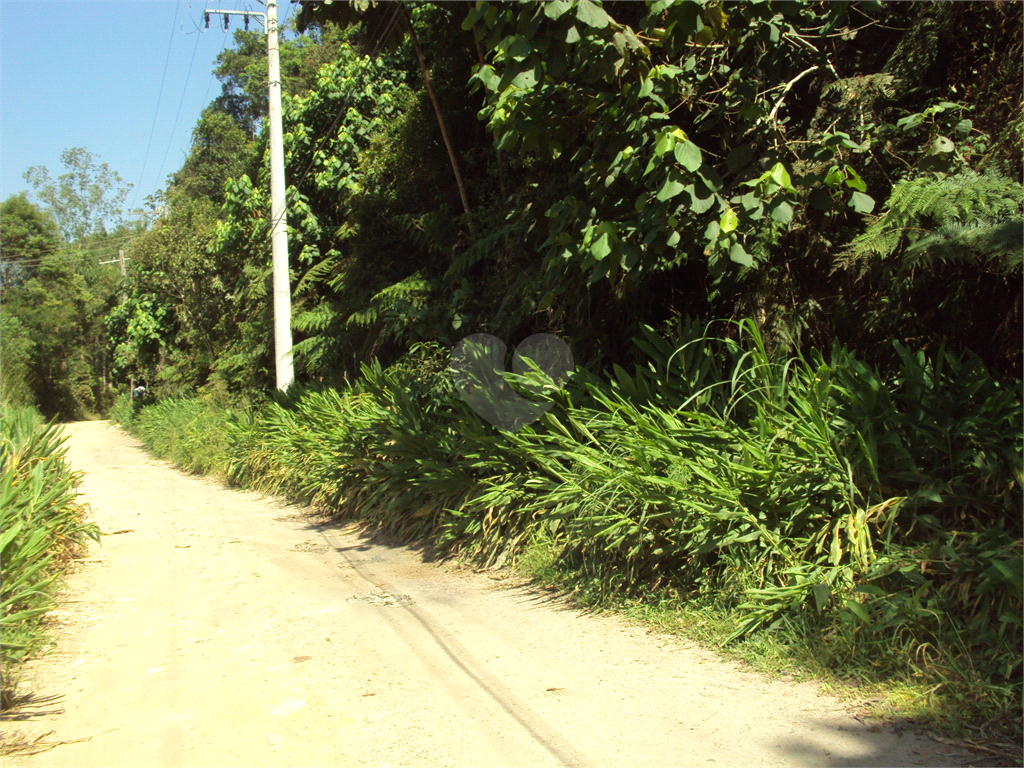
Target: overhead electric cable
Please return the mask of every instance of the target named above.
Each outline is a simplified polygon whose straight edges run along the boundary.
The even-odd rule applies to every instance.
[[[138,235],[132,234],[112,238],[102,243],[94,243],[88,244],[87,248],[83,248],[79,250],[103,249],[109,247],[114,247],[119,244],[136,238]],[[37,256],[27,257],[31,260],[36,260],[52,254],[79,252],[75,250],[73,245],[64,245],[46,253],[41,256]],[[10,258],[1,254],[0,258]]]
[[[139,194],[141,190],[146,166],[159,114],[159,110],[164,84],[169,62],[171,50],[173,43],[175,29],[177,25],[177,16],[181,0],[178,0],[175,11],[174,23],[172,26],[171,35],[167,52],[159,89],[156,109],[150,135],[148,141],[141,173],[133,200],[132,207],[134,208],[137,202]]]
[[[84,248],[76,249],[72,243],[54,249],[40,256],[33,256],[23,259],[9,257],[0,252],[0,259],[7,261],[29,262],[41,260],[50,257],[70,258],[80,253],[106,250],[118,247],[124,243],[136,239],[139,234],[130,234],[111,238],[102,242],[90,243]]]
[[[95,254],[108,254],[113,251],[118,249],[114,246],[91,249],[84,249],[80,251],[66,252],[58,252],[47,255],[43,257],[34,257],[26,259],[22,259],[5,257],[0,257],[0,261],[5,263],[16,264],[32,267],[39,267],[43,262],[62,261],[66,261],[75,259],[81,256],[87,256]]]
[[[165,164],[174,139],[174,134],[176,127],[187,91],[189,81],[199,43],[201,36],[197,34],[196,40],[186,77],[185,83],[183,91],[172,127],[166,151],[157,175],[158,182],[160,180],[163,168]]]

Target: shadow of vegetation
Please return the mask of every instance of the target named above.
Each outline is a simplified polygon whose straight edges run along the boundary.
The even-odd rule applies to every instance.
[[[780,742],[777,746],[791,759],[791,765],[812,765],[827,768],[860,768],[864,766],[876,766],[880,768],[911,765],[929,766],[978,767],[1020,765],[1020,753],[1014,762],[1011,755],[999,755],[993,750],[979,751],[961,743],[938,739],[924,732],[911,733],[898,727],[871,725],[851,719],[852,726],[843,729],[837,735],[835,725],[822,721],[813,721],[809,724],[821,733],[821,739],[794,738]],[[845,742],[840,755],[838,746],[830,742],[840,738]],[[855,740],[856,746],[851,748],[849,740]],[[904,742],[911,739],[917,742],[913,745]]]
[[[0,721],[25,721],[33,718],[60,714],[64,712],[63,707],[57,708],[48,708],[63,702],[64,696],[60,694],[38,695],[32,692],[20,693],[16,691],[4,693],[3,710],[0,714]]]

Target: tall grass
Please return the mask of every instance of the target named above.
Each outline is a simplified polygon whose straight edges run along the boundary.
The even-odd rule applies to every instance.
[[[834,667],[848,666],[877,677],[898,677],[928,688],[937,710],[987,718],[1020,710],[1022,672],[1021,385],[995,381],[975,357],[940,349],[928,356],[897,347],[900,369],[885,378],[841,348],[804,357],[770,353],[751,322],[731,325],[732,340],[682,322],[666,338],[648,329],[638,343],[648,361],[631,374],[616,366],[606,380],[579,371],[563,391],[546,384],[552,406],[543,419],[513,435],[488,426],[454,394],[442,350],[424,346],[392,370],[366,365],[358,382],[344,391],[295,391],[257,410],[225,412],[196,401],[168,402],[144,411],[142,437],[189,469],[215,467],[236,483],[279,493],[346,516],[379,523],[402,536],[431,538],[491,566],[505,562],[531,543],[552,547],[564,583],[584,585],[593,601],[614,601],[622,596],[710,608],[730,617],[726,643],[773,635],[812,650]],[[524,397],[545,381],[535,373]]]
[[[167,459],[188,472],[224,476],[228,463],[228,441],[226,425],[230,412],[219,399],[178,397],[151,403],[132,401],[125,395],[115,403],[110,415],[111,419],[130,429],[158,457]]]
[[[98,541],[99,533],[95,525],[85,522],[82,508],[77,504],[79,473],[72,471],[67,461],[62,428],[54,423],[46,423],[35,409],[4,405],[0,411],[0,607],[0,649],[2,653],[5,698],[10,689],[12,664],[38,648],[42,641],[39,618],[53,607],[53,589],[70,556],[90,538]]]

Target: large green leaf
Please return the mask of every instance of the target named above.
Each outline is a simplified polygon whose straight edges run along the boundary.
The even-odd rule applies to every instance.
[[[793,208],[789,203],[784,200],[780,200],[772,209],[771,216],[772,220],[784,225],[789,225],[793,217]]]
[[[672,178],[669,174],[665,179],[656,196],[656,199],[661,202],[666,201],[678,195],[684,190],[685,186],[680,182]]]
[[[590,251],[599,262],[611,253],[611,240],[608,232],[603,232],[591,245]]]
[[[525,59],[533,51],[532,46],[529,40],[521,35],[517,35],[513,39],[506,50],[506,55],[518,61]]]
[[[848,205],[857,212],[863,214],[870,214],[873,210],[875,206],[875,202],[873,198],[859,191],[854,191],[851,195]]]
[[[552,0],[544,3],[544,13],[548,18],[555,19],[559,18],[572,8],[572,3],[568,0]]]
[[[788,172],[785,168],[782,163],[777,163],[762,176],[762,180],[770,180],[774,182],[783,189],[790,191],[793,189],[790,176]]]
[[[733,261],[747,267],[753,266],[753,259],[738,242],[737,244],[732,245],[729,252],[729,258]]]
[[[691,172],[695,171],[702,165],[703,161],[699,146],[688,140],[675,144],[674,151],[676,160],[687,170]]]
[[[476,74],[477,79],[479,79],[488,90],[492,91],[496,90],[501,78],[498,76],[490,65],[483,65]]]
[[[820,613],[822,609],[826,606],[831,597],[831,590],[828,584],[822,583],[812,585],[812,592],[818,612]]]
[[[608,26],[610,22],[610,18],[604,10],[589,0],[579,0],[577,7],[577,17],[580,21],[589,26],[595,28],[602,29]]]
[[[735,230],[738,226],[739,220],[732,208],[728,208],[722,215],[719,222],[721,232],[727,234]]]
[[[667,131],[659,138],[655,146],[655,155],[660,157],[672,150],[676,143],[676,138],[673,133]]]

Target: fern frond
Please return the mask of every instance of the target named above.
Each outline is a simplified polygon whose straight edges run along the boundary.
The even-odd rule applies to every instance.
[[[971,254],[980,254],[988,258],[990,265],[1002,271],[1014,269],[1011,265],[1020,263],[1020,225],[1024,188],[1021,184],[996,174],[981,175],[969,172],[951,176],[937,177],[929,176],[900,182],[894,187],[883,214],[877,219],[840,254],[836,261],[836,268],[849,268],[859,264],[864,269],[870,260],[890,258],[906,245],[906,254],[915,254],[905,261],[905,266],[918,266],[933,259],[947,261],[966,258]]]
[[[442,211],[433,211],[416,216],[405,214],[394,216],[391,221],[399,224],[410,236],[414,244],[430,252],[441,255],[446,255],[451,251],[453,242],[457,241],[455,219],[451,216]]]
[[[361,312],[352,313],[346,320],[346,325],[366,328],[375,324],[378,318],[378,314],[375,308],[372,306]]]
[[[293,320],[293,327],[298,331],[318,333],[323,332],[338,316],[337,312],[329,303],[325,302],[312,309],[298,314]]]
[[[324,281],[335,269],[338,265],[340,261],[340,254],[336,251],[328,251],[328,255],[322,260],[308,269],[296,286],[295,291],[297,295],[312,287],[315,283]]]
[[[846,78],[828,83],[822,90],[822,97],[838,92],[844,105],[858,103],[868,106],[881,98],[891,99],[895,96],[898,79],[891,74],[883,73],[876,73],[867,75]]]
[[[1019,217],[997,224],[993,224],[979,220],[966,223],[954,221],[945,224],[907,249],[904,261],[906,266],[919,266],[935,261],[945,263],[968,260],[975,254],[981,255],[995,271],[1008,273],[1020,268],[1024,258],[1024,218]]]
[[[301,360],[305,371],[312,371],[317,369],[326,356],[326,352],[330,339],[322,335],[317,335],[302,340],[294,344],[292,348],[292,353],[295,360]]]
[[[348,326],[368,327],[389,321],[383,331],[385,335],[401,336],[405,329],[420,321],[427,308],[430,297],[435,287],[433,282],[425,279],[417,272],[401,281],[384,289],[373,296],[365,310],[351,314],[346,321]]]

